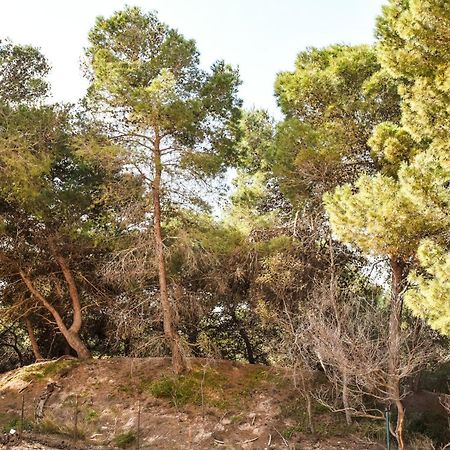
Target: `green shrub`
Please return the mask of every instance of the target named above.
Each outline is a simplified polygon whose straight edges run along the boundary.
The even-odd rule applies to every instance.
[[[129,432],[125,432],[118,435],[114,438],[114,441],[117,447],[122,448],[126,448],[130,446],[135,442],[137,438],[135,433],[132,431],[127,431]]]

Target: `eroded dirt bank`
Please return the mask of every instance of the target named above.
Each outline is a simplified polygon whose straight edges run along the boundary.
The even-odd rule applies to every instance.
[[[176,379],[171,372],[169,360],[162,358],[132,359],[127,358],[101,359],[81,363],[75,360],[63,360],[38,363],[0,376],[0,426],[5,436],[11,429],[20,432],[22,400],[24,405],[24,441],[17,443],[14,438],[2,448],[21,449],[103,449],[126,448],[158,449],[262,449],[266,448],[337,449],[365,450],[383,448],[361,439],[362,431],[367,431],[367,423],[348,431],[340,418],[317,407],[315,413],[316,435],[312,436],[308,433],[306,411],[301,397],[284,374],[264,366],[242,364],[225,361],[190,360],[191,372]]]

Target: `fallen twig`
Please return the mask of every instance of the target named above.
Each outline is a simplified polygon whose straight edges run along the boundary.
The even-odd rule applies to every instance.
[[[289,447],[289,443],[288,442],[280,432],[274,427],[274,430],[278,433],[281,438],[283,442],[286,447]]]
[[[240,443],[243,444],[250,443],[255,441],[259,439],[259,436],[257,437],[243,441]]]

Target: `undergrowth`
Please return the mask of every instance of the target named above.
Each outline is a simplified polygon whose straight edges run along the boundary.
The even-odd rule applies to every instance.
[[[209,367],[196,367],[187,373],[179,376],[166,374],[157,379],[143,381],[142,386],[143,390],[151,393],[154,397],[168,400],[171,404],[177,408],[190,404],[198,406],[204,405],[218,408],[223,410],[242,406],[258,387],[274,378],[267,370],[259,367],[250,368],[238,376],[233,377]]]

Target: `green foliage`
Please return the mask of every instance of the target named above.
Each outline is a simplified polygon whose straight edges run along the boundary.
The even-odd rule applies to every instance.
[[[136,440],[137,438],[136,433],[132,431],[128,431],[115,436],[114,441],[115,445],[120,448],[127,448],[131,446]]]
[[[385,122],[376,127],[371,137],[368,142],[372,150],[372,154],[379,168],[382,173],[391,177],[396,178],[399,170],[402,163],[411,159],[417,151],[415,149],[416,145],[409,134],[400,126],[390,122]]]
[[[275,88],[277,97],[285,118],[277,127],[276,140],[271,158],[274,173],[283,189],[291,199],[307,201],[320,202],[322,194],[345,182],[354,181],[360,172],[374,169],[367,141],[374,126],[387,120],[397,122],[399,113],[398,100],[395,82],[385,73],[381,73],[374,49],[367,46],[354,46],[334,45],[323,49],[312,48],[299,54],[297,58],[295,71],[278,74]]]
[[[399,172],[399,177],[402,189],[405,195],[415,204],[420,215],[429,221],[430,227],[432,229],[445,231],[450,225],[449,194],[450,172],[450,159],[448,150],[440,148],[435,148],[433,144],[429,149],[418,154],[408,165],[404,165]]]
[[[449,150],[450,146],[450,114],[448,106],[450,99],[450,86],[448,79],[450,64],[446,40],[449,35],[450,11],[445,1],[437,0],[424,2],[417,0],[391,0],[383,9],[383,15],[378,19],[377,34],[379,39],[378,54],[384,68],[399,81],[402,104],[402,129],[395,130],[394,143],[391,136],[383,139],[385,149],[393,148],[393,153],[407,154],[410,146],[410,154],[415,156],[402,165],[398,173],[401,190],[417,208],[417,213],[409,215],[411,222],[427,221],[426,239],[420,244],[417,257],[423,269],[410,277],[415,287],[406,295],[407,303],[417,315],[427,319],[432,327],[445,334],[449,333],[446,302],[449,290],[448,283],[448,263],[446,257],[448,246],[445,235],[450,224],[448,187],[450,180]],[[374,141],[383,131],[377,130]]]
[[[234,145],[239,132],[240,101],[236,97],[239,81],[237,72],[222,61],[215,62],[208,73],[199,67],[199,56],[194,41],[184,38],[179,32],[160,22],[154,13],[145,13],[136,7],[128,7],[108,18],[99,17],[89,35],[90,46],[87,51],[88,64],[91,72],[90,104],[93,109],[115,111],[114,120],[119,120],[125,128],[128,137],[125,141],[127,148],[132,147],[134,163],[152,165],[152,158],[145,154],[147,144],[139,138],[145,129],[151,141],[164,135],[162,144],[172,156],[176,154],[176,161],[179,169],[190,177],[212,176],[223,170],[227,163],[235,158]],[[179,174],[174,163],[164,169]],[[121,115],[123,107],[127,112]]]
[[[366,253],[387,256],[408,256],[414,253],[420,240],[427,232],[429,224],[421,220],[412,220],[416,212],[415,205],[406,198],[401,191],[398,183],[391,178],[381,175],[372,177],[363,174],[353,186],[347,185],[337,188],[333,194],[325,194],[324,199],[325,205],[330,218],[330,222],[334,232],[342,241],[356,245]]]
[[[406,303],[413,312],[418,316],[425,318],[432,328],[445,335],[450,336],[450,304],[449,300],[450,296],[450,253],[445,251],[443,247],[430,240],[423,240],[419,247],[417,255],[420,263],[426,272],[422,275],[416,272],[410,275],[410,279],[414,287],[408,290],[405,297]]]
[[[65,112],[52,107],[32,107],[23,106],[13,109],[6,107],[0,107],[0,122],[2,129],[0,136],[0,144],[3,148],[0,158],[1,196],[11,201],[17,201],[30,207],[40,200],[39,196],[46,185],[45,179],[49,174],[53,160],[64,144],[65,139],[64,124],[67,118]]]
[[[270,116],[267,111],[261,110],[252,110],[250,111],[244,111],[240,123],[242,138],[239,145],[241,156],[240,168],[245,172],[252,174],[259,172],[265,172],[268,168],[268,158],[272,150],[275,128],[274,120]]]
[[[98,420],[100,416],[100,415],[95,409],[91,408],[90,408],[86,411],[85,416],[85,420],[89,422],[94,422]]]
[[[431,0],[426,2],[419,0],[391,0],[383,9],[383,15],[378,19],[377,34],[379,39],[378,52],[379,58],[386,70],[400,81],[400,91],[402,98],[402,124],[417,142],[430,139],[437,140],[448,147],[450,132],[450,125],[448,105],[450,100],[450,85],[448,81],[449,60],[448,55],[448,42],[450,23],[450,12],[447,2],[442,0]]]
[[[35,48],[30,46],[16,45],[7,40],[0,40],[0,104],[7,103],[14,104],[32,102],[41,99],[46,96],[48,89],[48,85],[45,80],[50,68],[44,56]]]
[[[144,381],[143,388],[151,393],[155,397],[168,400],[174,406],[178,408],[190,404],[199,406],[203,405],[225,410],[225,409],[242,408],[244,403],[249,400],[254,393],[260,386],[277,383],[278,379],[276,375],[269,372],[267,368],[262,368],[255,366],[243,367],[242,373],[237,376],[217,370],[213,367],[203,367],[196,365],[187,374],[178,376],[165,375],[155,380]]]

